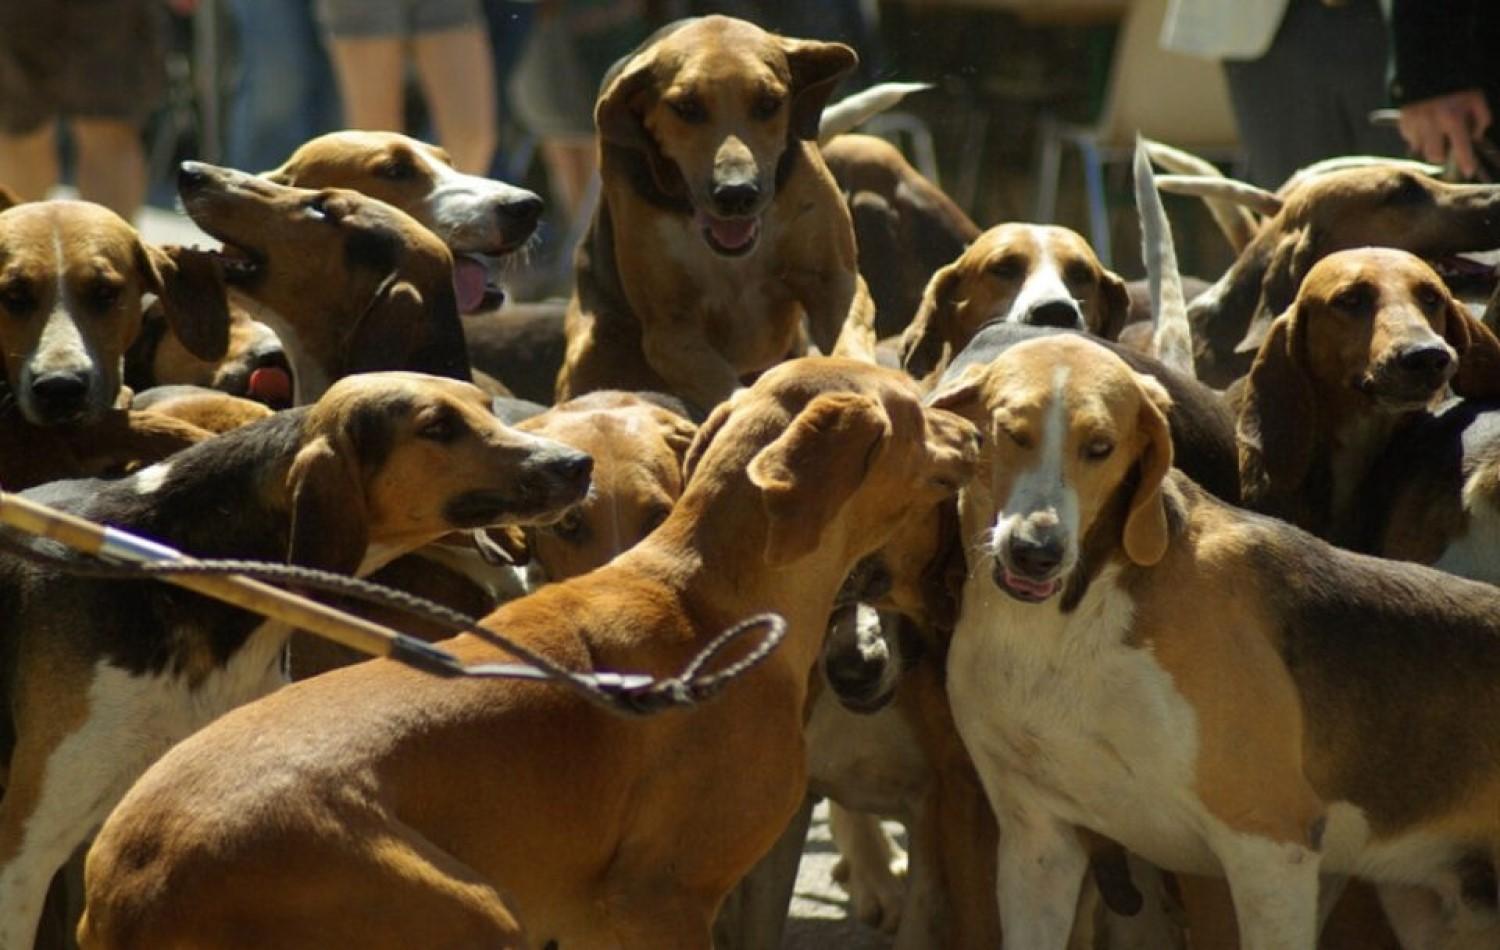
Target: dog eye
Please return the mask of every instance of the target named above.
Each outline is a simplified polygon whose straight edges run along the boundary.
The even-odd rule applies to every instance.
[[[416,172],[415,166],[406,158],[396,158],[379,165],[375,170],[377,176],[384,179],[394,181],[402,181],[412,179]]]
[[[457,420],[447,413],[443,413],[422,425],[417,432],[417,437],[440,443],[446,443],[452,441],[460,434],[461,428]]]
[[[1064,281],[1069,284],[1087,284],[1093,282],[1094,274],[1091,268],[1086,264],[1079,262],[1067,266],[1064,271]]]
[[[1029,434],[1021,430],[1007,429],[1002,430],[1017,447],[1024,449],[1030,449],[1032,446],[1032,440]]]
[[[95,307],[102,310],[112,308],[119,299],[122,291],[121,286],[111,283],[99,282],[94,284],[89,288],[88,295],[91,302]]]
[[[1115,445],[1113,441],[1104,437],[1089,440],[1083,447],[1082,454],[1085,459],[1091,461],[1101,461],[1108,458],[1113,452]]]
[[[1331,305],[1338,310],[1353,313],[1364,309],[1368,301],[1368,296],[1361,288],[1355,288],[1338,293],[1330,301]]]
[[[1414,294],[1420,305],[1426,308],[1432,308],[1437,306],[1442,300],[1442,296],[1436,288],[1430,285],[1422,285],[1417,288]]]
[[[698,99],[691,97],[687,97],[670,101],[669,106],[683,121],[695,124],[707,121],[707,110]]]
[[[783,101],[780,97],[765,95],[757,98],[752,108],[752,117],[763,120],[772,118],[779,110]]]
[[[304,204],[305,211],[311,216],[317,218],[323,218],[327,217],[327,196],[319,194],[308,199]]]
[[[14,282],[0,289],[0,304],[13,314],[19,315],[27,313],[35,307],[36,301],[29,287],[21,282]]]
[[[1002,259],[990,265],[989,270],[991,274],[999,278],[1008,280],[1023,277],[1028,267],[1024,260],[1018,256],[1011,256]]]
[[[586,525],[580,510],[576,508],[570,510],[548,529],[561,540],[574,544],[581,543],[584,539]]]

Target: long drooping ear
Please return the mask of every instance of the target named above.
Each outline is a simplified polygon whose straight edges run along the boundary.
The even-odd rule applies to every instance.
[[[1247,377],[1246,388],[1236,424],[1242,494],[1244,502],[1254,505],[1272,496],[1292,496],[1298,494],[1312,464],[1315,436],[1312,419],[1315,392],[1305,369],[1304,336],[1295,307],[1274,321]]]
[[[948,411],[971,420],[976,419],[979,411],[986,365],[981,363],[975,363],[965,367],[956,378],[940,382],[938,389],[928,396],[924,402],[929,407]]]
[[[715,439],[726,423],[732,411],[734,398],[717,405],[697,431],[696,435],[683,458],[683,483],[685,487]]]
[[[1138,461],[1139,480],[1131,500],[1123,532],[1123,548],[1131,561],[1142,566],[1153,566],[1164,556],[1169,542],[1168,528],[1162,486],[1173,460],[1173,447],[1167,413],[1172,402],[1166,391],[1154,378],[1137,374],[1137,381],[1143,393],[1137,426],[1147,442]]]
[[[364,558],[368,541],[367,514],[364,499],[365,491],[352,450],[347,444],[336,446],[328,436],[318,436],[302,448],[295,457],[287,475],[287,488],[291,511],[291,520],[288,562],[351,574]]]
[[[0,212],[22,203],[22,199],[14,192],[0,183]]]
[[[1443,335],[1458,355],[1458,369],[1450,385],[1455,393],[1466,398],[1500,398],[1500,341],[1490,329],[1472,316],[1463,305],[1449,297]]]
[[[1102,272],[1100,286],[1100,323],[1093,331],[1103,338],[1110,340],[1117,340],[1127,321],[1130,309],[1130,299],[1126,283],[1121,277],[1111,271],[1106,270]]]
[[[959,277],[959,264],[955,262],[938,270],[928,282],[916,315],[903,333],[900,348],[901,367],[916,379],[924,378],[937,367],[943,356],[944,345],[948,342],[957,316],[953,296]],[[955,341],[952,351],[956,352],[961,347]]]
[[[229,318],[226,287],[221,263],[215,254],[190,248],[174,247],[160,248],[138,241],[136,255],[137,267],[146,286],[156,294],[172,331],[192,355],[204,361],[219,361],[226,354],[229,343]]]
[[[827,103],[839,81],[858,66],[858,56],[845,44],[782,38],[781,42],[791,73],[789,132],[796,137],[805,140],[816,140],[822,115]]]
[[[785,431],[751,460],[747,473],[752,484],[761,490],[764,508],[769,521],[765,555],[769,564],[780,565],[799,559],[817,548],[826,527],[863,481],[869,469],[890,436],[891,426],[885,410],[872,398],[850,393],[829,393],[818,396],[800,412]]]
[[[654,70],[655,56],[649,51],[627,57],[616,63],[604,79],[594,113],[601,144],[616,146],[641,153],[645,157],[653,181],[657,188],[667,195],[680,195],[684,189],[681,173],[673,162],[663,153],[644,123],[645,114],[652,107],[657,91],[657,82]]]
[[[1306,226],[1283,237],[1273,252],[1262,282],[1260,301],[1245,336],[1236,348],[1237,352],[1245,353],[1259,350],[1270,328],[1271,321],[1291,307],[1303,280],[1317,259],[1317,237],[1311,226]]]
[[[407,370],[469,381],[471,377],[466,346],[450,278],[423,281],[420,288],[416,282],[392,277],[382,283],[351,333],[345,348],[346,372],[350,374],[386,370]]]

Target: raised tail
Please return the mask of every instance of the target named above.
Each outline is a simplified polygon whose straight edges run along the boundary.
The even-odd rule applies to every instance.
[[[909,94],[931,88],[933,84],[910,82],[890,82],[877,84],[853,94],[826,108],[820,119],[818,140],[821,144],[840,134],[850,132],[869,119],[897,105]]]
[[[1169,367],[1190,377],[1196,377],[1190,328],[1171,228],[1160,199],[1144,139],[1138,136],[1134,158],[1134,182],[1153,319],[1152,355]]]

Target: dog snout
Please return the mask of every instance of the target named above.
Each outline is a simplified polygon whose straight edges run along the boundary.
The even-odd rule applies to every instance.
[[[1082,315],[1075,301],[1069,300],[1050,300],[1040,302],[1031,307],[1027,313],[1024,322],[1031,325],[1069,329],[1083,329]]]
[[[724,182],[716,182],[711,195],[717,210],[722,216],[729,217],[745,215],[753,211],[760,200],[760,187],[752,180],[735,180]]]
[[[177,185],[180,193],[184,193],[197,190],[211,183],[211,176],[207,166],[202,163],[191,161],[183,161],[179,167],[177,178]]]
[[[545,472],[569,490],[575,490],[580,496],[587,491],[593,471],[594,461],[592,457],[585,453],[577,451],[556,452],[544,460],[542,465]]]
[[[1032,535],[1019,531],[1011,536],[1006,554],[1006,560],[1011,570],[1032,579],[1048,579],[1055,574],[1064,560],[1065,546],[1061,537],[1049,532]]]
[[[1438,381],[1453,367],[1454,359],[1452,352],[1442,343],[1429,343],[1411,346],[1402,350],[1396,358],[1396,365],[1403,374],[1425,380]]]
[[[866,604],[848,604],[834,613],[823,659],[824,674],[830,687],[843,705],[855,712],[872,713],[886,705],[892,696],[899,662],[885,637],[878,614]]]
[[[537,194],[517,189],[518,193],[500,201],[496,209],[500,224],[508,235],[513,231],[524,229],[528,234],[536,225],[544,209],[544,202]]]
[[[30,388],[34,403],[40,415],[48,421],[56,422],[67,421],[84,415],[88,407],[91,380],[89,374],[83,371],[54,371],[38,375],[32,380]]]

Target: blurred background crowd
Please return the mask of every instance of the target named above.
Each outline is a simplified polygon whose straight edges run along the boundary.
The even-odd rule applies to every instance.
[[[570,244],[589,214],[594,96],[605,69],[662,24],[682,16],[718,12],[741,16],[788,35],[841,40],[860,52],[859,85],[887,79],[926,81],[936,88],[912,98],[876,130],[894,139],[982,225],[1010,219],[1054,220],[1084,229],[1105,260],[1129,271],[1134,262],[1125,160],[1135,130],[1211,157],[1242,178],[1272,189],[1300,165],[1338,153],[1416,154],[1467,177],[1488,177],[1490,111],[1500,80],[1496,17],[1481,0],[6,0],[0,7],[0,181],[27,199],[41,197],[60,181],[130,216],[145,200],[170,206],[172,169],[180,158],[197,157],[251,170],[273,169],[304,140],[340,127],[399,129],[443,144],[458,168],[527,185],[550,199],[543,242],[532,255],[532,294],[555,292],[566,278]],[[1224,253],[1186,207],[1185,264],[1211,272]]]

